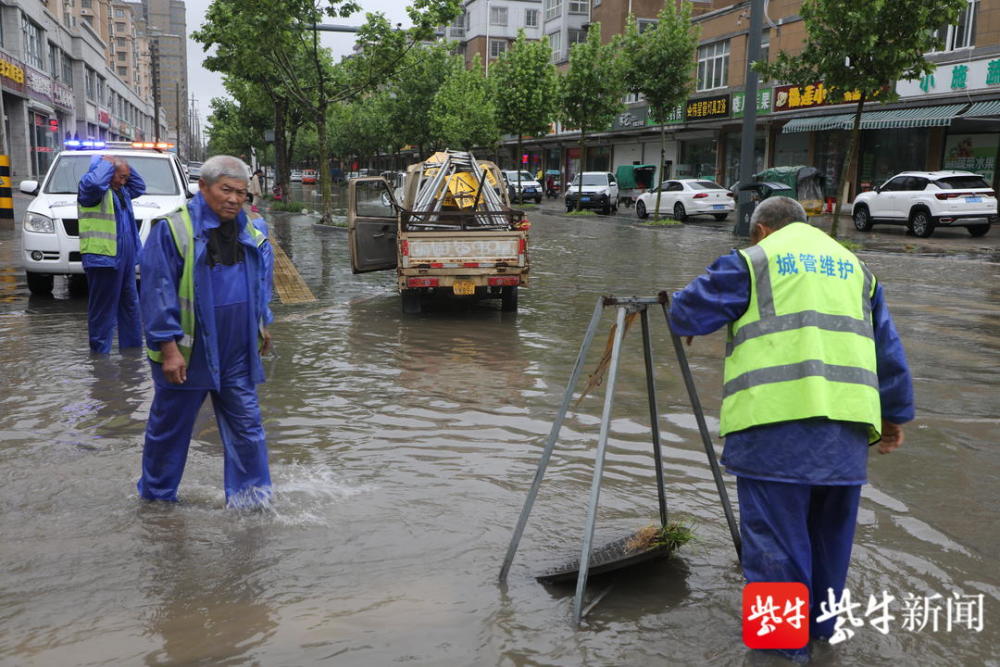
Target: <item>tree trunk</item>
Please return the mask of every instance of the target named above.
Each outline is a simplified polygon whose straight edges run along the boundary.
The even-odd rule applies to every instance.
[[[326,115],[321,108],[317,114],[316,124],[318,140],[319,165],[322,205],[322,217],[320,222],[324,224],[331,224],[333,215],[333,208],[331,180],[327,142],[327,126]]]
[[[841,172],[841,194],[836,203],[830,234],[832,238],[837,238],[839,231],[839,220],[843,203],[848,199],[850,193],[851,177],[851,170],[856,160],[860,142],[860,122],[866,95],[862,93],[855,112],[848,150]]]
[[[515,161],[515,168],[517,171],[517,186],[515,190],[515,200],[519,195],[521,198],[521,202],[523,205],[523,196],[521,193],[521,170],[522,142],[521,134],[519,133],[517,137],[517,141],[516,145],[517,149],[517,153]]]
[[[661,190],[660,186],[665,179],[662,173],[663,166],[665,162],[665,123],[660,126],[661,130],[660,135],[660,162],[655,173],[660,176],[659,181],[656,185],[656,198],[653,219],[656,220],[660,218]]]
[[[583,179],[582,175],[585,170],[586,164],[586,135],[585,130],[581,128],[580,146],[581,150],[580,160],[578,172],[579,180],[578,188],[577,207],[579,210],[582,199],[582,185]]]
[[[275,155],[275,181],[274,186],[278,187],[280,192],[286,192],[289,181],[289,158],[286,137],[286,117],[288,102],[287,98],[277,97],[275,101],[274,109],[275,115],[274,141]]]

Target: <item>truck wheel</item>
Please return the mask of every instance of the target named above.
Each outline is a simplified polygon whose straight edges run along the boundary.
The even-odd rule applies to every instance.
[[[421,295],[420,290],[414,289],[404,289],[401,293],[402,312],[409,315],[420,314],[421,310]]]
[[[29,290],[32,294],[41,295],[51,294],[53,287],[53,276],[50,274],[43,274],[30,272],[26,272],[26,277]]]
[[[501,312],[516,312],[518,308],[518,286],[505,286],[501,288]]]

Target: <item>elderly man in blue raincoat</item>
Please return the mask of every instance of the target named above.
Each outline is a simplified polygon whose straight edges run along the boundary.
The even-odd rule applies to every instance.
[[[701,275],[673,297],[669,314],[672,331],[681,336],[706,335],[725,325],[728,329],[720,429],[726,440],[722,462],[737,479],[742,541],[742,565],[747,582],[801,582],[810,591],[810,638],[836,638],[836,618],[822,612],[824,604],[841,600],[848,570],[862,485],[865,481],[870,444],[886,455],[904,443],[902,425],[915,417],[911,374],[880,283],[859,258],[809,223],[799,202],[779,196],[758,204],[751,220],[753,246],[721,256]],[[785,656],[796,661],[808,661],[809,647],[782,649]]]
[[[249,219],[244,211],[249,170],[240,159],[229,156],[213,156],[202,165],[199,193],[185,207],[154,223],[142,254],[142,312],[155,392],[146,431],[141,477],[137,485],[141,498],[176,502],[196,416],[207,395],[211,396],[224,450],[224,488],[229,507],[267,506],[272,495],[267,450],[255,385],[265,380],[261,357],[271,346],[267,326],[274,319],[269,308],[273,271],[273,257],[263,218]]]
[[[113,335],[117,324],[120,349],[141,347],[142,341],[139,301],[135,272],[141,246],[138,228],[132,206],[132,200],[144,194],[146,187],[143,178],[123,159],[106,155],[95,155],[78,185],[78,211],[81,260],[88,283],[88,335],[91,352],[108,355],[111,351]]]

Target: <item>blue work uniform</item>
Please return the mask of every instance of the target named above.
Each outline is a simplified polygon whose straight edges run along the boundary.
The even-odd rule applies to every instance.
[[[241,507],[266,504],[271,496],[268,454],[255,385],[265,380],[258,345],[260,328],[274,320],[269,307],[273,270],[273,255],[268,241],[258,246],[245,229],[247,218],[242,211],[235,221],[243,258],[232,265],[209,262],[208,234],[221,223],[199,193],[188,205],[194,231],[195,253],[194,283],[196,320],[194,344],[188,364],[186,382],[178,385],[167,382],[160,363],[150,361],[155,391],[146,433],[141,477],[137,486],[143,499],[176,501],[195,420],[207,394],[211,395],[224,450],[224,487],[228,505]],[[141,301],[148,348],[158,351],[162,342],[182,338],[178,300],[178,286],[183,264],[166,221],[155,223],[141,257],[143,281]],[[262,218],[256,218],[253,225],[264,234],[268,232]]]
[[[827,588],[832,589],[839,600],[847,578],[861,487],[867,481],[868,429],[863,423],[810,419],[757,426],[728,434],[721,463],[737,478],[744,574],[749,582],[803,582],[810,589],[812,638],[831,637],[834,619],[815,623],[822,602],[827,600]],[[669,315],[673,331],[681,336],[706,335],[742,317],[750,302],[751,282],[747,263],[736,250],[717,259],[705,272],[673,296]],[[882,286],[877,283],[871,303],[882,418],[899,425],[914,419],[913,384],[903,348],[887,307]]]
[[[141,247],[138,227],[132,207],[132,200],[144,194],[146,187],[143,179],[135,169],[131,169],[130,178],[119,191],[112,189],[116,224],[117,252],[116,256],[88,253],[81,254],[82,263],[88,284],[88,333],[90,348],[94,353],[107,354],[111,352],[113,334],[117,325],[120,349],[142,346],[142,331],[135,271]],[[116,168],[112,163],[95,154],[89,168],[78,184],[78,203],[82,206],[97,206],[109,189]]]

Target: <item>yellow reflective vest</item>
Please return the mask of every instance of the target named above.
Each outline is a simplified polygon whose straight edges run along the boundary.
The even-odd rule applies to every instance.
[[[114,208],[114,195],[110,186],[100,202],[94,206],[78,206],[80,253],[98,254],[112,256],[117,256],[117,229]]]
[[[804,223],[793,223],[772,233],[756,245],[740,251],[749,269],[751,283],[750,298],[746,312],[729,326],[725,366],[721,429],[722,435],[761,425],[814,418],[866,423],[871,443],[880,438],[881,416],[871,305],[875,287],[875,277],[856,256],[820,230]]]

